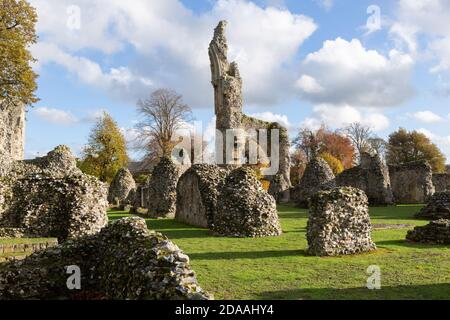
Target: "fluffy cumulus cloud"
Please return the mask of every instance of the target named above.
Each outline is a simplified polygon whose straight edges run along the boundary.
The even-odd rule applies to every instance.
[[[76,123],[79,121],[75,116],[68,112],[63,110],[56,109],[45,107],[36,107],[32,112],[38,117],[43,120],[53,124],[64,125],[71,125]]]
[[[321,104],[348,105],[362,107],[388,107],[400,104],[410,98],[414,92],[411,82],[411,73],[413,65],[413,61],[409,55],[403,54],[395,50],[390,51],[387,57],[374,50],[367,50],[357,38],[350,41],[339,38],[333,41],[326,41],[320,50],[309,54],[303,62],[301,68],[302,73],[296,85],[302,97],[314,103]]]
[[[411,75],[414,63],[412,58],[408,55],[392,49],[387,56],[376,51],[366,49],[359,40],[355,39],[348,41],[341,38],[324,42],[320,50],[309,54],[301,64],[301,72],[295,84],[297,90],[302,98],[314,104],[313,116],[304,121],[303,126],[316,126],[322,123],[337,127],[354,122],[360,122],[378,131],[386,130],[389,125],[389,120],[383,113],[385,109],[397,106],[405,102],[414,95],[414,89],[412,85]]]
[[[53,62],[61,65],[88,85],[99,86],[111,93],[133,99],[147,93],[151,89],[164,86],[175,88],[182,93],[193,107],[211,106],[212,102],[212,90],[210,86],[209,61],[207,50],[213,29],[220,19],[229,20],[230,59],[239,62],[244,82],[247,103],[263,105],[274,103],[283,97],[285,88],[293,76],[289,68],[301,44],[317,29],[314,21],[306,16],[294,14],[279,6],[262,8],[251,2],[243,0],[220,0],[214,3],[210,11],[199,15],[186,8],[179,0],[152,1],[142,0],[133,1],[133,5],[121,0],[62,0],[55,3],[42,0],[32,0],[40,16],[38,29],[41,39],[34,52],[42,65]],[[125,52],[133,52],[133,60],[125,65],[109,66],[94,58],[99,54],[110,58]]]
[[[442,122],[445,120],[441,116],[431,111],[427,110],[425,111],[420,111],[413,114],[413,117],[417,120],[422,122],[431,124],[436,123]]]
[[[418,54],[421,47],[421,38],[425,38],[424,49],[430,52],[434,57],[436,61],[435,66],[430,70],[433,72],[450,72],[450,28],[447,27],[450,14],[450,2],[447,0],[398,0],[398,12],[397,17],[391,28],[391,34],[397,38],[413,53]]]

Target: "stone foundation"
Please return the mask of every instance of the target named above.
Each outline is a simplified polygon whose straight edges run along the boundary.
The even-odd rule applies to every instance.
[[[308,254],[318,256],[332,256],[356,254],[376,250],[376,246],[371,238],[371,233],[372,229],[368,207],[368,198],[362,190],[349,187],[337,188],[330,191],[322,191],[317,193],[311,198],[307,228]]]
[[[422,208],[420,212],[415,215],[416,218],[421,219],[433,220],[444,219],[450,219],[450,191],[443,192],[438,192],[433,195],[428,203],[426,207]]]
[[[371,205],[393,205],[393,192],[392,192],[388,168],[383,164],[377,155],[371,155],[367,153],[362,153],[361,158],[361,163],[359,166],[346,170],[336,177],[336,184],[343,187],[347,186],[357,188],[363,190],[367,196]]]
[[[426,162],[415,162],[397,166],[389,166],[391,185],[394,196],[394,201],[399,204],[413,204],[426,203],[435,192],[435,190],[432,179],[433,174],[431,166]]]
[[[217,206],[217,213],[214,219],[214,225],[213,230],[217,235],[231,237],[256,237],[279,236],[282,232],[278,217],[275,199],[264,190],[254,171],[249,168],[240,168],[231,172],[220,189],[220,193]]]
[[[447,245],[450,244],[450,219],[440,219],[432,222],[426,226],[421,227],[417,227],[413,230],[408,232],[406,238],[408,241],[429,244],[443,244]]]
[[[212,298],[199,287],[194,272],[190,269],[189,258],[179,248],[161,234],[149,232],[144,220],[139,218],[129,218],[117,221],[106,227],[99,233],[59,245],[34,254],[21,261],[10,262],[0,265],[0,299],[14,300],[31,299],[49,300],[58,299],[77,299],[77,297],[96,297],[97,299],[136,300],[152,299],[159,300],[208,299]],[[70,291],[67,287],[68,274],[66,270],[68,266],[79,266],[81,273],[81,291]]]

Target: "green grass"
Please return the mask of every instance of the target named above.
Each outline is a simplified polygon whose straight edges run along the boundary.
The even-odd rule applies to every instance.
[[[279,213],[284,233],[281,237],[254,239],[237,239],[213,237],[208,230],[193,227],[167,219],[147,219],[148,228],[165,234],[190,256],[192,266],[202,287],[213,294],[216,299],[401,299],[450,299],[450,247],[413,244],[404,241],[407,229],[373,231],[373,238],[378,247],[378,251],[363,255],[327,258],[309,257],[304,253],[307,247],[306,234],[307,212],[290,206],[279,206]],[[424,225],[428,222],[413,219],[413,215],[419,210],[421,206],[400,206],[396,207],[377,207],[371,208],[372,223],[377,224],[397,224]],[[382,290],[367,290],[366,285],[367,277],[366,270],[371,264],[380,266],[382,274]],[[128,216],[125,212],[110,212],[110,219],[113,220]]]

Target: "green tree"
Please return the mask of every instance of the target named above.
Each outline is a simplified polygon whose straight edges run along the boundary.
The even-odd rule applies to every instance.
[[[416,161],[428,161],[432,167],[434,172],[445,172],[446,158],[437,146],[433,143],[430,140],[425,134],[416,131],[408,132],[405,128],[401,128],[390,135],[387,150],[387,163],[391,165],[396,165]]]
[[[35,27],[37,20],[37,15],[34,8],[25,0],[0,0],[0,107],[19,102],[29,105],[38,101],[35,95],[37,86],[36,81],[37,76],[32,69],[30,64],[35,61],[29,50],[29,46],[37,42],[37,37]]]
[[[100,118],[91,132],[88,145],[86,147],[82,159],[79,163],[79,168],[87,174],[92,175],[100,179],[101,181],[110,183],[120,169],[128,166],[129,160],[127,153],[127,148],[126,141],[117,124],[109,114],[105,112],[101,118]]]
[[[341,161],[329,153],[325,152],[321,154],[320,153],[321,158],[325,160],[328,164],[332,170],[335,175],[337,175],[343,172],[344,171],[344,167]]]

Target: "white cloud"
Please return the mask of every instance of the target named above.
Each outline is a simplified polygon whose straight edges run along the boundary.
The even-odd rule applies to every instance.
[[[262,8],[251,2],[243,0],[220,0],[215,2],[211,10],[201,15],[193,13],[178,0],[153,1],[135,0],[132,5],[122,0],[61,0],[51,4],[44,0],[32,0],[40,16],[38,30],[42,40],[35,51],[42,64],[55,62],[63,66],[85,83],[102,87],[112,93],[133,98],[137,95],[147,94],[149,87],[171,87],[182,93],[193,107],[211,106],[213,101],[210,80],[209,60],[207,50],[213,31],[219,20],[225,19],[229,21],[230,58],[238,60],[243,78],[246,103],[269,105],[289,94],[286,90],[293,76],[290,65],[302,43],[315,31],[316,26],[312,19],[292,13],[285,9],[272,7]],[[104,67],[81,53],[92,51],[108,55],[122,52],[126,48],[133,48],[136,59],[126,66]],[[67,29],[67,9],[71,5],[79,6],[81,14],[81,30]]]
[[[393,23],[390,31],[392,35],[404,43],[414,55],[421,49],[421,43],[424,43],[425,48],[433,55],[436,60],[436,64],[430,71],[437,72],[450,71],[450,28],[447,27],[450,14],[450,2],[447,0],[398,0],[397,20]],[[422,37],[424,41],[420,40]]]
[[[375,131],[382,131],[388,128],[390,124],[389,119],[381,113],[369,109],[365,110],[359,110],[351,106],[340,106],[321,104],[323,105],[318,105],[313,108],[313,115],[307,118],[302,122],[301,127],[305,127],[313,129],[318,129],[323,123],[334,128],[342,128],[347,126],[352,123],[357,122],[369,127]]]
[[[422,111],[414,113],[413,116],[416,120],[423,122],[432,124],[433,123],[438,123],[444,121],[444,119],[440,116],[431,111],[427,110],[426,111]]]
[[[340,38],[333,41],[326,41],[320,50],[309,54],[303,62],[301,69],[301,75],[297,83],[297,87],[302,97],[316,104],[350,105],[356,108],[379,107],[389,107],[398,105],[406,101],[413,96],[414,90],[411,83],[411,72],[413,65],[413,61],[410,56],[395,50],[390,51],[389,56],[386,57],[374,50],[366,50],[358,39],[354,39],[350,42]]]
[[[250,116],[264,121],[273,122],[278,122],[278,123],[286,128],[290,128],[292,126],[291,125],[287,116],[285,115],[275,114],[271,112],[264,112],[260,113],[255,113],[250,115]]]
[[[33,108],[33,113],[38,117],[50,123],[54,124],[63,125],[65,126],[74,124],[78,122],[79,120],[73,115],[69,112],[57,109],[54,109],[46,107],[38,107],[34,109]]]

